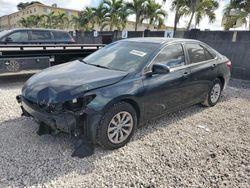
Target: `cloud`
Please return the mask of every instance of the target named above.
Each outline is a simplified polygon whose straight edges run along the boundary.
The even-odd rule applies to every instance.
[[[9,1],[7,0],[0,0],[0,6],[1,4],[0,12],[0,16],[4,15],[9,14],[16,11],[16,9],[17,11],[16,6],[20,1],[14,0]]]

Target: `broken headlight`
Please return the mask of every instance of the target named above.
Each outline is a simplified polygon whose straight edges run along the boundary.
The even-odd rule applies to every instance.
[[[74,111],[78,111],[83,108],[84,108],[94,99],[96,95],[89,95],[87,96],[76,98],[72,100],[65,102],[64,106],[67,110]]]
[[[39,103],[38,106],[40,109],[45,111],[49,113],[59,112],[62,111],[62,105],[60,104],[53,104]]]

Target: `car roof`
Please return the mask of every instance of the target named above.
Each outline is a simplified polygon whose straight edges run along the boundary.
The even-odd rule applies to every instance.
[[[12,29],[8,30],[12,32],[13,31],[19,31],[26,30],[33,31],[31,30],[40,31],[53,31],[64,32],[68,32],[64,30],[52,29],[48,29],[34,28],[17,28],[16,29]]]
[[[150,43],[165,44],[171,42],[200,42],[197,40],[189,39],[177,38],[155,37],[142,37],[140,38],[133,38],[125,39],[122,41],[135,42]]]

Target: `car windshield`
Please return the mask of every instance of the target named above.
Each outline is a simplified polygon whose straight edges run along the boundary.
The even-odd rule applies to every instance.
[[[146,43],[132,42],[127,42],[123,41],[125,42],[119,42],[111,44],[105,47],[90,55],[84,59],[83,60],[85,63],[96,66],[110,69],[114,70],[118,70],[127,72],[131,72],[136,70],[145,60],[147,58],[157,49],[159,48],[160,44],[149,43],[145,44]]]
[[[0,38],[4,36],[11,31],[7,30],[3,30],[5,31],[1,31],[0,34]]]

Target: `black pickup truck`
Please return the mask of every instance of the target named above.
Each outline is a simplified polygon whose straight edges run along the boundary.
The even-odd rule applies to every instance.
[[[49,29],[36,29],[24,28],[22,29],[17,29],[0,31],[0,76],[13,75],[19,74],[34,73],[42,69],[55,65],[86,57],[105,45],[99,44],[76,44],[74,40],[70,34],[66,31]]]
[[[19,74],[34,73],[42,69],[55,65],[86,57],[100,48],[104,46],[103,44],[15,44],[1,45],[0,43],[0,76],[14,75]]]

